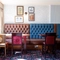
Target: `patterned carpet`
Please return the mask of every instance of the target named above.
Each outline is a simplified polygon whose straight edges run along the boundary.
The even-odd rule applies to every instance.
[[[6,56],[8,57],[0,56],[0,60],[24,60],[22,59],[31,60],[60,60],[60,50],[57,50],[56,53],[56,59],[53,54],[48,54],[47,52],[46,57],[45,59],[45,54],[42,55],[41,51],[27,51],[27,54],[24,54],[20,55],[22,54],[12,56],[9,54]]]

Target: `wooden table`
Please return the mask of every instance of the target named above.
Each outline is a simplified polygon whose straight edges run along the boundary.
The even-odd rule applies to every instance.
[[[60,42],[60,39],[58,38],[55,39],[57,40],[55,41]],[[40,34],[40,36],[45,37],[45,34]],[[42,40],[45,41],[45,39]],[[58,36],[57,34],[56,36]]]

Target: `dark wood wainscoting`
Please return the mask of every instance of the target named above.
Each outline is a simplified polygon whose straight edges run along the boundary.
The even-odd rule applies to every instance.
[[[43,43],[44,39],[27,39],[26,45],[26,49],[29,50],[42,50],[42,41]],[[56,48],[59,49],[60,49],[60,39],[57,39]],[[12,49],[12,46],[10,42],[7,47],[8,49]],[[21,47],[14,47],[15,49],[19,49]]]

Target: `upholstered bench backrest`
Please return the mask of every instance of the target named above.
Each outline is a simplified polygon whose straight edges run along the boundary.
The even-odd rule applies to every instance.
[[[4,33],[6,34],[15,33],[19,33],[19,32],[23,34],[29,34],[30,30],[29,32],[30,28],[29,30],[29,24],[5,24],[4,27]]]
[[[60,38],[60,24],[57,24],[57,36],[58,34],[57,38]]]
[[[41,36],[40,35],[40,34],[44,34],[48,32],[51,33],[49,32],[54,32],[54,24],[5,24],[4,27],[4,33],[7,34],[13,33],[17,33],[30,34],[30,39],[41,39],[43,37]]]
[[[53,32],[54,32],[54,24],[30,24],[30,39],[38,39],[43,37],[39,35],[41,34],[45,34],[46,32],[50,32],[48,33]]]

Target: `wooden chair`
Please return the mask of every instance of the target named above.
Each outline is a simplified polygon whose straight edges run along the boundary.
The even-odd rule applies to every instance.
[[[5,39],[5,35],[0,35],[0,48],[4,48],[4,53],[5,51],[4,55],[6,56],[6,44]]]
[[[12,33],[12,55],[15,47],[15,50],[19,51],[22,53],[23,48],[22,45],[22,33]],[[20,47],[20,50],[19,49]],[[16,53],[17,53],[17,52],[16,51]]]
[[[24,53],[27,53],[27,47],[26,49],[27,42],[26,44],[27,40],[26,42],[26,36],[22,36],[23,42],[23,47]]]
[[[43,42],[42,50],[42,54],[44,51],[46,56],[46,51],[47,53],[49,49],[50,51],[49,47],[49,46],[52,47],[52,54],[53,52],[55,54],[56,47],[55,49],[56,45],[56,33],[46,33],[45,36],[45,42]],[[46,46],[47,46],[47,47],[46,48]],[[43,50],[43,48],[44,48],[44,49]],[[54,56],[55,56],[55,55],[54,54]],[[51,53],[51,52],[50,52],[50,53]]]

